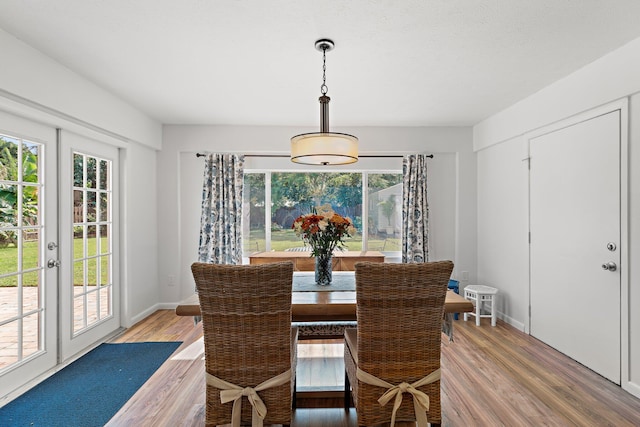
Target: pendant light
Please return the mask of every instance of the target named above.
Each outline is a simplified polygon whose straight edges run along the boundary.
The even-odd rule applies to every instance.
[[[300,134],[291,138],[291,162],[313,165],[337,165],[355,163],[358,159],[358,138],[349,134],[329,132],[329,106],[330,98],[327,94],[328,90],[326,83],[326,53],[334,48],[334,42],[328,39],[322,39],[315,42],[316,49],[323,52],[323,81],[321,86],[320,107],[320,132]]]

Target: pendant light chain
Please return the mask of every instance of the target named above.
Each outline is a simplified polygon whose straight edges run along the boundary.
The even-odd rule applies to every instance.
[[[328,91],[328,88],[326,84],[326,54],[327,46],[325,45],[324,44],[322,48],[323,52],[323,83],[321,86],[321,95],[326,95]]]
[[[331,132],[329,128],[329,106],[330,98],[327,94],[328,90],[326,82],[326,53],[336,47],[331,39],[319,39],[314,44],[317,51],[322,51],[323,63],[322,74],[321,95],[318,99],[320,106],[320,132],[302,133],[291,138],[291,161],[295,163],[313,165],[326,166],[350,164],[358,161],[358,137],[344,133]]]

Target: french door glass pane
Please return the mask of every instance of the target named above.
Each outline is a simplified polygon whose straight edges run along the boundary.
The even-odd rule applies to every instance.
[[[97,183],[96,180],[96,158],[87,156],[85,158],[86,173],[85,188],[96,188]]]
[[[37,290],[40,286],[41,276],[38,271],[34,271],[23,274],[23,296],[22,300],[23,306],[23,313],[26,314],[36,311],[40,308],[40,296]]]
[[[111,200],[112,196],[111,173],[112,163],[108,160],[102,159],[76,151],[73,155],[74,173],[73,206],[73,250],[74,262],[73,287],[74,311],[73,320],[74,334],[77,334],[97,323],[113,316],[112,305],[112,276],[110,270],[112,264],[111,239],[109,232],[111,225]]]
[[[19,295],[17,291],[18,283],[18,276],[11,276],[13,277],[8,277],[3,280],[3,286],[0,290],[2,293],[2,299],[3,303],[0,309],[0,325],[17,318],[18,316]],[[8,345],[7,343],[3,343],[3,345]]]
[[[90,290],[94,290],[97,285],[97,265],[96,258],[91,258],[87,260],[87,284]]]
[[[21,340],[18,340],[19,331],[18,320],[7,323],[0,323],[0,335],[2,338],[1,346],[2,353],[0,356],[0,372],[20,361],[20,358],[18,350],[18,345],[21,345]]]
[[[110,241],[109,237],[110,235],[109,230],[110,226],[104,224],[99,226],[100,244],[100,254],[110,254],[111,252]]]
[[[74,271],[73,278],[73,285],[74,293],[73,291],[74,296],[80,294],[84,292],[84,266],[85,260],[81,259],[74,262],[74,266],[73,271]]]
[[[100,257],[100,274],[99,285],[102,287],[108,286],[111,282],[110,277],[110,267],[109,262],[111,257],[107,255]]]
[[[95,225],[89,225],[87,228],[87,236],[88,238],[86,242],[87,252],[87,256],[91,257],[97,255],[96,227]]]
[[[82,295],[74,297],[73,311],[74,327],[74,331],[79,331],[85,328],[87,323],[86,321],[85,304],[85,300],[86,294],[82,294]]]
[[[42,179],[40,168],[42,145],[15,137],[0,134],[0,372],[43,350],[43,341],[41,320],[44,308],[42,294],[43,267],[40,260],[42,245],[41,197]]]
[[[7,179],[2,185],[1,192],[2,190],[2,215],[1,220],[4,227],[11,226],[17,226],[18,220],[17,218],[18,214],[18,202],[19,186],[15,184],[11,184]],[[15,244],[15,231],[5,231],[4,234],[6,239]]]
[[[108,221],[108,193],[107,193],[103,191],[99,193],[99,221],[104,222]]]
[[[9,181],[19,181],[18,172],[18,151],[21,146],[21,142],[18,138],[13,138],[7,135],[0,135],[0,140],[2,143],[3,150],[2,157],[2,179]]]
[[[82,162],[84,158],[80,155],[74,155],[74,159],[73,166],[74,164],[73,179],[73,187],[83,187],[83,178],[84,174]],[[76,200],[75,191],[74,189],[74,201]]]
[[[100,305],[99,307],[98,290],[93,286],[90,291],[86,296],[87,314],[87,324],[92,324],[96,323],[99,319]]]
[[[24,317],[22,329],[22,352],[21,357],[26,358],[38,352],[40,348],[40,336],[41,312],[39,311]]]
[[[103,288],[99,289],[99,294],[100,302],[99,306],[100,310],[100,318],[104,318],[104,317],[108,316],[111,310],[111,287],[106,287],[108,288]]]
[[[39,157],[41,145],[39,144],[23,140],[23,148],[22,173],[23,181],[26,182],[39,183]]]
[[[110,178],[110,167],[109,162],[105,160],[101,160],[100,163],[100,171],[99,188],[107,191]]]
[[[38,268],[40,260],[40,247],[39,243],[40,239],[40,228],[25,228],[23,231],[23,245],[22,266],[22,270],[29,270]]]
[[[3,278],[0,281],[0,286],[11,286],[6,284],[6,282],[16,278],[12,275],[18,273],[19,264],[18,251],[16,237],[17,236],[14,229],[5,229],[0,235],[0,257],[2,264],[2,269],[1,273]]]

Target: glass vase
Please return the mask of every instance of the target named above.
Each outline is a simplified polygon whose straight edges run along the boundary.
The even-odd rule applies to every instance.
[[[331,284],[332,278],[332,257],[329,253],[329,255],[321,255],[315,257],[315,281],[317,285],[326,286]]]

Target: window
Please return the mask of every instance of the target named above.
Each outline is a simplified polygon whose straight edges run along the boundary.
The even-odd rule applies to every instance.
[[[400,251],[401,247],[402,201],[402,174],[368,174],[368,249],[373,250],[386,251]]]
[[[244,252],[245,256],[257,251],[284,250],[303,247],[305,243],[290,229],[297,216],[309,213],[317,206],[330,204],[335,212],[352,219],[357,231],[356,235],[345,240],[347,249],[352,251],[371,250],[394,252],[400,251],[400,238],[402,183],[401,173],[369,173],[337,172],[323,173],[301,172],[272,172],[256,173],[246,172],[244,179],[244,215],[243,230]],[[362,191],[366,184],[368,182],[367,191]]]
[[[246,257],[253,252],[266,251],[265,206],[266,206],[265,197],[265,173],[244,173],[244,180],[243,203],[243,251]]]

